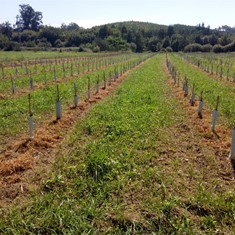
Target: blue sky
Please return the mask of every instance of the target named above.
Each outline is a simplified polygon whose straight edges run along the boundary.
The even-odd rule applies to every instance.
[[[32,6],[35,11],[41,11],[43,15],[43,24],[55,26],[59,26],[63,23],[75,22],[80,26],[86,28],[107,23],[132,20],[137,21],[149,22],[167,25],[174,24],[198,25],[200,23],[204,22],[205,26],[210,25],[211,28],[216,28],[223,25],[235,26],[235,0],[174,0],[102,0],[22,0],[0,0],[1,11],[0,16],[0,23],[7,21],[14,25],[16,15],[19,14],[19,4],[28,4]]]

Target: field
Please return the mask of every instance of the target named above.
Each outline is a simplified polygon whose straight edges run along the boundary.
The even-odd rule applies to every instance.
[[[0,234],[235,234],[235,211],[234,169],[229,157],[231,146],[231,134],[235,124],[235,84],[232,79],[235,69],[233,54],[220,55],[198,54],[153,54],[149,53],[135,54],[110,54],[64,54],[64,56],[46,55],[33,59],[31,54],[18,61],[12,54],[10,64],[8,59],[0,73],[0,216]],[[219,112],[213,131],[211,127],[213,109]],[[202,114],[198,115],[199,101],[203,101]],[[62,106],[62,111],[55,108],[58,103]],[[33,118],[33,125],[28,124]]]
[[[19,62],[32,61],[44,59],[72,58],[78,56],[78,53],[76,52],[65,52],[51,51],[47,52],[43,51],[39,51],[31,52],[33,51],[28,51],[20,52],[22,51],[17,52],[13,52],[9,51],[9,52],[0,51],[0,63],[4,64],[5,66],[7,65],[11,65],[14,63]],[[87,56],[92,55],[92,53],[81,53],[80,51],[79,56]]]

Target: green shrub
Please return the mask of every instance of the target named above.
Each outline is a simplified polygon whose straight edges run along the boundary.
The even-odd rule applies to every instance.
[[[203,50],[203,49],[202,45],[197,43],[195,43],[187,45],[184,49],[185,52],[198,52],[198,51],[202,52]]]
[[[167,52],[173,52],[173,49],[172,48],[168,46],[166,49]]]
[[[216,44],[215,46],[214,44],[213,51],[215,53],[219,53],[223,52],[223,48],[220,44]]]
[[[101,47],[97,46],[93,48],[93,52],[96,53],[100,52],[100,48]]]

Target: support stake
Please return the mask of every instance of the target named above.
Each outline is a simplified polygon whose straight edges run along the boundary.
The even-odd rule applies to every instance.
[[[198,116],[201,120],[202,119],[202,115],[203,103],[203,92],[202,90],[199,102],[198,111]]]
[[[96,83],[96,94],[99,93],[99,75],[98,75]]]
[[[191,107],[192,106],[194,106],[195,102],[195,98],[194,87],[195,87],[193,83],[192,94],[190,100]]]
[[[33,115],[31,103],[31,96],[29,93],[28,97],[29,103],[29,133],[31,140],[33,137]]]
[[[106,88],[106,80],[105,71],[103,74],[104,87],[104,91]]]
[[[78,103],[79,99],[78,98],[78,93],[77,95],[78,91],[77,85],[78,84],[74,83],[74,93],[75,91],[74,98],[74,105],[76,109],[78,107]]]
[[[88,75],[88,100],[89,100],[91,95],[90,88],[91,84],[90,86],[90,77]]]

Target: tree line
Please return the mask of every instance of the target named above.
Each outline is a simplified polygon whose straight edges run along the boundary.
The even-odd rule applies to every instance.
[[[21,4],[19,11],[19,15],[17,15],[15,25],[11,25],[8,21],[0,24],[0,50],[20,50],[24,49],[41,50],[57,49],[61,50],[68,49],[72,50],[97,52],[104,51],[130,51],[137,52],[150,51],[155,52],[164,50],[178,52],[178,51],[193,52],[197,51],[206,52],[222,52],[235,51],[235,40],[234,42],[235,29],[228,26],[222,26],[217,29],[211,29],[203,23],[196,26],[176,25],[165,26],[151,23],[135,22],[133,21],[108,24],[87,29],[81,27],[75,23],[63,24],[59,27],[48,26],[43,24],[42,20],[43,16],[41,12],[35,11],[29,4]]]

